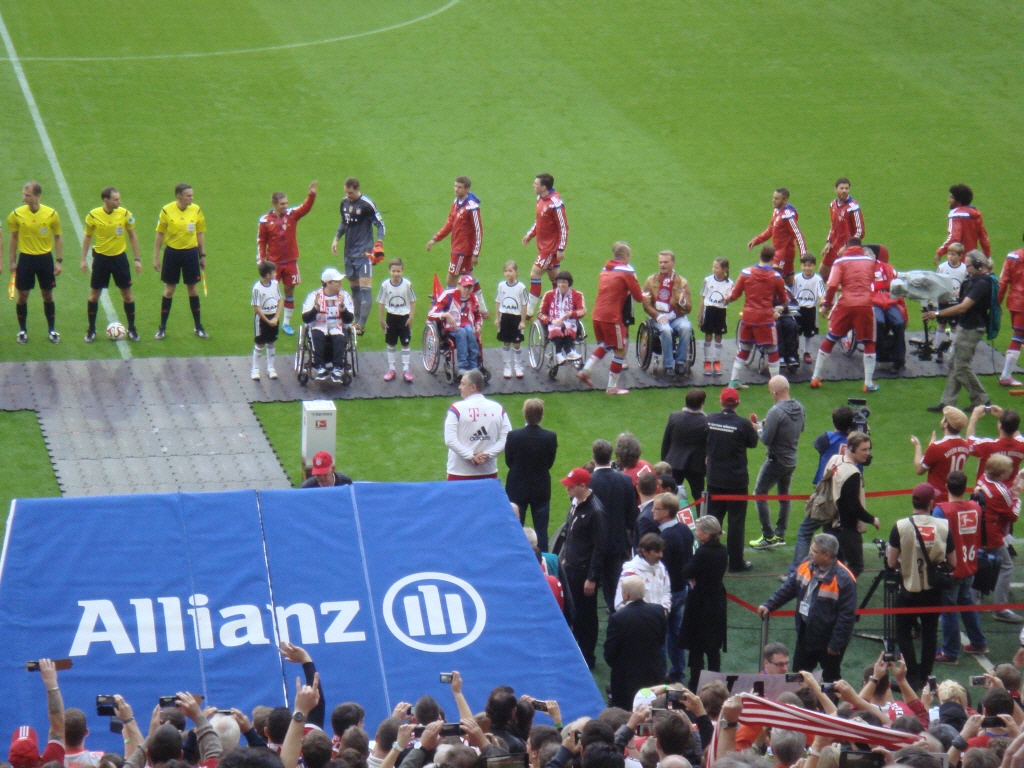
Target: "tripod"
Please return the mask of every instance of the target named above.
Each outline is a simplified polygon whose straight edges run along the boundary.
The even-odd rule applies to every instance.
[[[927,361],[932,360],[933,354],[936,350],[931,341],[929,335],[929,320],[923,320],[924,336],[923,340],[919,339],[907,339],[908,343],[916,349],[916,353],[920,361]],[[922,313],[933,311],[935,309],[930,305],[922,305]]]
[[[895,570],[883,565],[883,569],[877,573],[859,606],[860,611],[866,608],[879,585],[883,585],[883,606],[886,611],[883,615],[883,623],[882,636],[875,635],[863,632],[852,633],[859,637],[883,643],[884,661],[894,661],[898,656],[896,639],[895,616],[890,610],[894,607],[897,590],[901,580],[900,574]]]

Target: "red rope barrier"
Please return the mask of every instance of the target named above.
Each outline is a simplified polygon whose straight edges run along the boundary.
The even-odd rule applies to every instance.
[[[715,494],[707,496],[709,500],[722,501],[739,501],[743,500],[766,501],[805,501],[811,496],[804,494],[790,494],[786,495],[764,494],[753,495],[749,494]],[[902,489],[898,490],[865,492],[866,498],[877,498],[912,494],[913,489]]]
[[[874,608],[858,609],[855,615],[899,615],[931,613],[954,613],[1009,610],[1024,610],[1024,604],[997,604],[991,605],[915,607],[893,608]],[[757,613],[758,607],[730,593],[726,593],[727,599],[753,613]],[[795,616],[795,610],[777,610],[770,613],[771,617],[790,617]]]

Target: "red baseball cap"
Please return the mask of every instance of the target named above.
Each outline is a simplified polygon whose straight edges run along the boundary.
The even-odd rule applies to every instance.
[[[560,481],[566,488],[578,485],[588,485],[591,479],[591,475],[586,469],[580,468],[575,468],[564,478]]]
[[[473,276],[467,274],[460,277],[459,282],[459,286],[472,286],[475,284],[475,280]]]
[[[912,492],[912,502],[918,509],[926,506],[933,501],[936,493],[935,489],[931,484],[924,482],[915,486]]]
[[[740,404],[740,399],[739,392],[734,387],[726,387],[721,391],[720,398],[720,404],[725,405],[734,406]]]
[[[13,732],[9,753],[8,762],[15,768],[34,768],[39,765],[41,759],[38,749],[38,740],[36,732],[30,726],[21,726]]]
[[[334,462],[332,455],[328,452],[324,451],[320,451],[314,455],[313,461],[312,476],[329,474],[332,470]]]

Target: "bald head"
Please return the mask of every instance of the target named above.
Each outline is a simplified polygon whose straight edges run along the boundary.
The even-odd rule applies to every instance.
[[[775,375],[769,380],[768,385],[769,392],[776,402],[789,399],[790,393],[790,385],[787,379],[781,375]]]
[[[658,763],[658,768],[692,768],[690,762],[685,758],[679,755],[668,755]]]

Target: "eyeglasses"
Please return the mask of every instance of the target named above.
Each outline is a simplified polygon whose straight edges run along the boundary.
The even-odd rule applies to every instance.
[[[772,661],[770,660],[766,661],[766,665],[783,668],[789,667],[790,659],[788,658],[785,659],[780,661]]]

